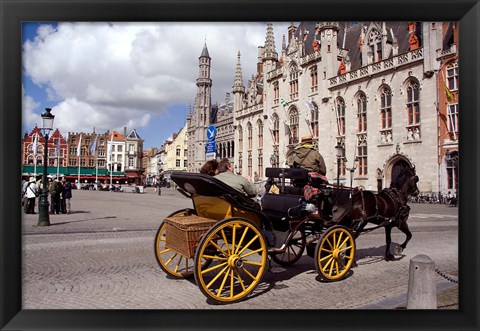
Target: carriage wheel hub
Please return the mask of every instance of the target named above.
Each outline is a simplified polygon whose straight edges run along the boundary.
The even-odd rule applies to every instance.
[[[243,262],[237,254],[234,254],[228,257],[228,265],[230,268],[241,267],[243,266]]]
[[[334,248],[333,255],[334,259],[344,258],[345,257],[345,253],[340,251],[337,247],[335,250]]]

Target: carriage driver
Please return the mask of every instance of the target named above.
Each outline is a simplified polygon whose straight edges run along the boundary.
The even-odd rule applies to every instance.
[[[318,190],[321,184],[329,183],[326,177],[326,166],[322,156],[313,146],[313,135],[309,135],[301,138],[300,144],[293,149],[290,150],[287,154],[287,162],[290,167],[297,168],[303,168],[309,171],[309,184],[304,187],[304,195],[307,201],[311,200],[323,192]],[[329,197],[325,197],[323,200],[323,206],[322,210],[325,218],[331,218],[332,205]]]
[[[314,148],[313,143],[313,136],[309,135],[301,138],[300,144],[290,151],[289,155],[287,155],[287,162],[290,167],[301,168],[307,169],[311,172],[315,172],[320,174],[324,176],[326,175],[326,166],[323,158],[321,154]]]

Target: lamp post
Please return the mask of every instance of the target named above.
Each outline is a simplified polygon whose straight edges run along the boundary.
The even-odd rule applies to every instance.
[[[55,116],[51,114],[51,108],[46,108],[44,113],[41,116],[42,122],[42,126],[41,128],[43,132],[45,141],[44,154],[44,164],[42,184],[42,190],[40,195],[39,204],[39,215],[38,226],[50,226],[49,215],[48,206],[49,208],[48,195],[48,183],[47,179],[48,155],[48,146],[49,134],[53,127],[54,118]]]
[[[353,174],[357,167],[358,157],[355,157],[353,164],[351,168],[347,168],[348,171],[349,169],[350,175],[350,188],[352,188],[353,184]]]
[[[343,156],[343,148],[338,142],[336,146],[335,146],[337,161],[337,185],[339,188],[340,184],[339,185],[340,178],[340,161]]]
[[[457,173],[459,157],[458,156],[458,152],[456,151],[447,150],[446,153],[447,166],[450,165],[452,169],[452,181],[453,179],[452,185],[455,192],[456,198],[458,202],[459,200],[459,192],[457,189],[458,185],[457,184]]]

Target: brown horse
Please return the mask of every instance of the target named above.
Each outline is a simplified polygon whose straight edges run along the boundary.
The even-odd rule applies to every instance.
[[[417,185],[418,179],[414,168],[404,165],[395,181],[391,183],[390,188],[386,188],[378,193],[374,193],[371,191],[357,191],[353,193],[352,200],[352,207],[350,217],[352,230],[356,237],[363,232],[372,230],[381,227],[385,227],[386,239],[386,243],[385,260],[394,260],[394,256],[390,253],[391,235],[392,228],[396,227],[406,235],[406,239],[398,248],[398,254],[405,249],[408,242],[412,236],[407,223],[410,208],[407,204],[408,196],[416,196],[419,192]],[[369,223],[373,223],[378,226],[364,231],[364,227]]]

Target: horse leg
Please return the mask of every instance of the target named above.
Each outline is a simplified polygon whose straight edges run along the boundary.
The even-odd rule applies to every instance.
[[[391,235],[392,226],[389,224],[385,226],[386,242],[385,259],[386,261],[390,261],[394,260],[394,258],[393,254],[390,253]]]
[[[405,249],[407,244],[412,237],[412,233],[410,231],[407,223],[407,219],[403,219],[399,222],[398,229],[400,230],[406,235],[406,239],[405,240],[400,246],[402,250]]]

